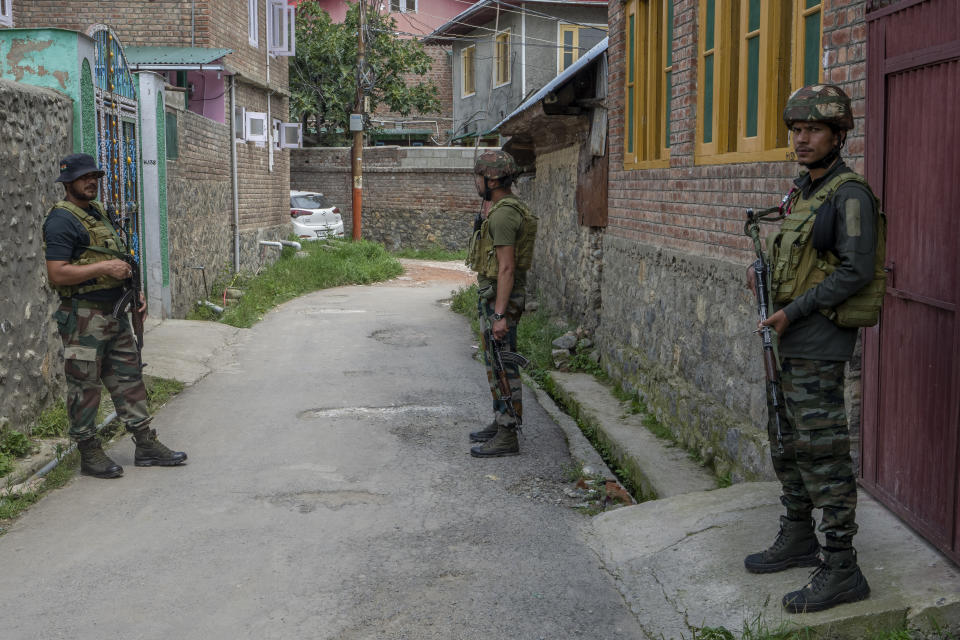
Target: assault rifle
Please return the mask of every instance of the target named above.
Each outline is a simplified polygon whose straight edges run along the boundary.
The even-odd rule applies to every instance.
[[[142,289],[140,267],[132,248],[130,240],[130,233],[122,220],[118,220],[120,230],[123,234],[126,250],[122,259],[131,267],[131,276],[125,283],[123,295],[115,304],[111,315],[118,320],[124,317],[128,310],[131,315],[131,324],[136,340],[139,364],[141,369],[147,365],[142,362],[142,354],[145,312],[139,312]]]
[[[499,398],[505,405],[508,415],[515,420],[518,426],[522,425],[522,418],[517,413],[513,404],[511,391],[504,367],[506,363],[520,368],[524,368],[529,365],[529,360],[521,354],[505,350],[503,342],[494,338],[491,325],[484,329],[485,342],[489,349],[488,355],[496,384]]]
[[[781,207],[776,207],[756,213],[751,209],[747,210],[747,220],[744,233],[753,239],[757,260],[753,263],[759,319],[762,324],[768,317],[768,301],[767,296],[770,268],[765,258],[759,233],[759,222],[773,221],[782,218]],[[757,331],[761,335],[766,379],[773,405],[778,451],[781,455],[784,451],[781,424],[780,379],[776,355],[773,347],[772,329],[767,325]],[[777,219],[768,216],[775,212],[781,215]]]

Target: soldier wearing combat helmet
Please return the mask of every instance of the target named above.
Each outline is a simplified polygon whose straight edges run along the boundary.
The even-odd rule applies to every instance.
[[[490,326],[494,339],[502,342],[508,351],[516,351],[517,326],[525,305],[526,274],[532,263],[538,221],[527,205],[511,193],[511,185],[518,172],[514,159],[504,151],[495,150],[482,153],[475,163],[475,185],[478,193],[490,206],[488,216],[476,224],[468,252],[467,264],[478,273],[478,310],[482,327]],[[519,453],[517,421],[500,398],[490,359],[490,347],[484,339],[482,346],[493,403],[493,419],[488,426],[470,434],[470,441],[481,443],[470,450],[473,457],[513,456]],[[504,367],[509,385],[514,414],[522,420],[522,388],[518,366],[506,363]]]
[[[785,609],[797,613],[823,610],[845,602],[855,602],[869,597],[870,588],[858,565],[852,542],[858,528],[855,519],[857,494],[844,401],[844,366],[853,353],[859,327],[876,323],[884,285],[882,266],[885,225],[877,200],[866,181],[845,164],[839,154],[854,123],[849,97],[838,86],[823,84],[800,88],[788,100],[783,115],[799,163],[805,167],[781,210],[784,215],[780,230],[769,242],[771,316],[762,324],[773,328],[778,337],[784,411],[780,412],[782,452],[777,444],[772,401],[768,398],[768,425],[773,465],[782,486],[781,501],[785,508],[776,538],[771,547],[745,557],[746,570],[756,573],[776,572],[795,566],[817,566],[809,584],[782,597]],[[823,512],[818,530],[824,535],[822,544],[815,533],[814,508]],[[748,268],[748,287],[753,289],[754,272]]]

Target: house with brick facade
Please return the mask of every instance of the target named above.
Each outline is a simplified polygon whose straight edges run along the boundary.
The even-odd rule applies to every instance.
[[[155,74],[164,105],[162,119],[165,133],[160,193],[166,214],[157,232],[163,240],[162,279],[165,294],[162,314],[151,305],[151,314],[182,317],[198,299],[205,298],[204,275],[209,282],[225,271],[254,270],[266,257],[258,241],[285,238],[289,233],[289,148],[299,146],[300,125],[288,122],[288,58],[294,51],[295,9],[284,0],[221,0],[213,2],[178,0],[90,0],[54,2],[35,0],[5,0],[16,28],[62,28],[88,34],[104,32],[119,43],[122,61],[135,75]]]
[[[517,2],[500,2],[493,0],[480,0],[435,29],[425,42],[429,44],[445,43],[452,48],[453,102],[453,139],[465,141],[490,134],[493,127],[520,105],[529,96],[573,63],[607,35],[607,1],[576,0]],[[490,143],[498,142],[494,135]]]
[[[603,368],[623,387],[635,391],[661,424],[721,475],[735,480],[771,478],[764,378],[754,296],[745,287],[745,268],[756,256],[744,231],[745,211],[777,205],[800,173],[781,117],[788,95],[799,86],[824,82],[840,85],[851,96],[855,122],[842,153],[846,163],[869,180],[887,215],[887,291],[879,325],[861,330],[861,348],[847,368],[846,399],[849,427],[861,485],[957,563],[960,559],[960,351],[958,234],[952,212],[960,203],[955,187],[960,132],[955,108],[960,80],[960,3],[945,0],[627,0],[610,3],[607,94],[609,175],[606,220],[587,226],[572,187],[582,181],[588,125],[585,112],[566,116],[549,111],[572,98],[582,108],[597,105],[588,82],[554,86],[554,95],[500,123],[500,134],[512,136],[504,148],[534,155],[535,176],[523,193],[534,204],[546,236],[539,239],[532,274],[544,307],[593,329]]]

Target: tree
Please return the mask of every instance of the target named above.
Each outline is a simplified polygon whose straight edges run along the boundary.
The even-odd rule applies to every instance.
[[[421,113],[437,112],[440,107],[437,87],[431,82],[407,83],[405,74],[425,75],[431,68],[431,61],[422,44],[413,39],[400,39],[395,35],[396,23],[389,15],[382,15],[373,8],[367,8],[365,50],[366,65],[362,73],[357,72],[358,49],[357,34],[360,13],[358,3],[349,4],[345,22],[336,25],[315,0],[306,0],[298,4],[296,30],[296,55],[290,66],[291,111],[304,125],[306,135],[313,129],[317,134],[316,141],[328,145],[347,143],[348,137],[349,115],[355,108],[358,77],[372,113],[380,103],[405,116],[415,110]]]

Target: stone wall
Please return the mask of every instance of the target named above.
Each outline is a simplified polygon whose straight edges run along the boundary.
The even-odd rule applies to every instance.
[[[62,187],[54,182],[58,174],[58,159],[72,152],[72,105],[69,99],[55,92],[0,80],[0,169],[0,195],[6,212],[0,228],[0,429],[9,426],[26,431],[40,410],[62,394],[64,386],[61,343],[52,318],[58,299],[47,284],[42,235],[42,225],[46,212],[63,194]]]
[[[206,299],[210,293],[204,290],[204,272],[195,267],[204,267],[207,286],[211,286],[217,277],[231,271],[233,255],[233,207],[231,177],[228,162],[210,162],[209,158],[229,158],[230,127],[183,109],[168,106],[166,118],[177,117],[178,157],[167,161],[168,230],[172,309],[173,317],[185,317],[199,299]]]
[[[600,320],[603,249],[603,230],[578,225],[576,198],[578,163],[580,142],[562,149],[538,155],[536,162],[536,177],[531,180],[521,178],[514,190],[533,210],[539,218],[538,232],[533,266],[528,277],[528,290],[535,292],[546,309],[590,330],[595,330]]]
[[[362,234],[364,238],[384,243],[388,249],[443,247],[449,249],[464,249],[468,242],[473,218],[480,206],[473,179],[473,148],[396,147],[364,148]],[[292,151],[290,173],[291,189],[324,193],[341,211],[347,237],[352,234],[352,185],[349,148],[306,148]]]

